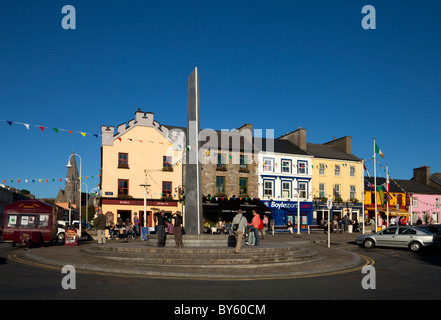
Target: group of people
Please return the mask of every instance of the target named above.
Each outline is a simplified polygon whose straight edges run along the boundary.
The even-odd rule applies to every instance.
[[[262,220],[260,216],[254,209],[252,213],[253,217],[249,224],[247,220],[243,214],[242,210],[238,210],[231,224],[237,243],[234,252],[239,253],[242,246],[242,239],[248,237],[245,242],[248,245],[260,246],[260,238],[259,234],[261,234],[263,239],[268,226],[268,218],[266,214]],[[154,217],[156,224],[156,231],[158,240],[157,247],[165,247],[166,241],[166,231],[168,228],[168,233],[174,235],[175,243],[176,247],[184,247],[182,239],[183,221],[181,212],[177,211],[171,216],[174,220],[173,224],[165,215],[165,211],[161,209]],[[118,240],[122,234],[135,238],[138,224],[132,224],[129,220],[125,222],[118,221],[116,225],[111,224],[109,230],[111,240],[114,234]],[[94,225],[98,232],[98,243],[102,244],[106,243],[105,230],[108,223],[106,216],[99,209],[98,216],[94,221]],[[219,223],[219,228],[223,228],[223,223]]]
[[[174,220],[174,224],[170,221],[169,221],[165,215],[165,211],[161,209],[155,216],[155,220],[157,224],[156,229],[158,239],[157,246],[160,247],[165,247],[166,243],[166,230],[168,230],[168,233],[174,235],[175,243],[176,247],[183,247],[184,245],[182,239],[182,226],[183,222],[182,215],[180,211],[176,211],[172,216]]]
[[[134,226],[128,218],[128,221],[124,222],[123,222],[119,220],[115,225],[112,221],[110,224],[109,231],[109,240],[112,240],[114,235],[116,239],[125,238],[130,238],[135,239],[136,235],[136,231]]]
[[[103,214],[102,210],[98,210],[98,216],[94,219],[93,224],[97,231],[99,244],[106,244],[106,239],[112,240],[114,235],[115,239],[126,238],[132,237],[130,238],[134,239],[139,233],[139,220],[136,213],[134,215],[134,223],[132,223],[130,219],[126,219],[126,221],[118,220],[116,224],[112,222],[108,221],[107,217]],[[108,239],[106,236],[106,229],[109,233]]]
[[[389,225],[386,218],[384,218],[380,215],[379,215],[377,223],[383,227],[381,228],[386,228],[390,226],[405,225],[409,225],[410,221],[404,216],[391,216],[389,220]],[[371,226],[372,232],[377,232],[376,228],[375,219],[374,217],[371,217],[368,224],[369,225]]]
[[[348,226],[352,226],[353,233],[354,232],[361,232],[361,227],[358,221],[359,220],[353,220],[349,219],[348,215],[343,216],[340,220],[335,216],[333,220],[331,221],[330,228],[329,228],[331,233],[339,233],[348,231]],[[327,233],[328,227],[327,221],[321,220],[320,225],[318,226],[323,227],[325,233]]]
[[[268,218],[265,214],[264,219],[261,219],[260,215],[254,210],[252,211],[253,217],[250,223],[248,223],[247,218],[243,215],[243,211],[239,209],[232,222],[233,230],[236,240],[236,245],[234,253],[240,253],[242,245],[242,240],[245,236],[245,244],[250,245],[259,246],[260,240],[259,233],[263,234],[261,235],[263,240],[265,231],[268,226]]]

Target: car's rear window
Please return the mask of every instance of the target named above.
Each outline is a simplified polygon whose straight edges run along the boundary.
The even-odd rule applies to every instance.
[[[430,232],[429,230],[421,228],[418,228],[419,230],[427,234],[431,234],[435,232]]]

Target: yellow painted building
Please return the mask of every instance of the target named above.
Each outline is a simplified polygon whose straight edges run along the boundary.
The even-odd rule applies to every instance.
[[[322,144],[307,143],[306,134],[306,129],[298,128],[298,130],[288,133],[278,139],[288,140],[302,150],[313,156],[312,163],[312,188],[313,210],[313,223],[318,224],[327,219],[329,210],[326,205],[326,200],[330,198],[333,202],[333,214],[338,220],[348,214],[349,219],[362,221],[362,199],[364,174],[362,160],[351,153],[351,137],[347,136],[338,139],[334,139],[326,143]]]
[[[107,215],[110,220],[115,222],[130,219],[133,223],[135,216],[140,217],[142,226],[154,227],[153,213],[163,209],[167,213],[173,213],[178,210],[182,212],[182,204],[180,200],[180,195],[182,188],[182,150],[185,144],[181,141],[183,134],[182,129],[166,127],[155,121],[153,113],[146,113],[138,109],[133,120],[118,126],[116,134],[113,126],[101,126],[102,140],[101,156],[102,162],[101,182],[102,206],[103,213]],[[144,192],[146,196],[146,220],[144,225]]]
[[[339,219],[348,214],[349,219],[362,221],[362,202],[364,175],[362,160],[355,156],[351,152],[351,137],[344,137],[339,139],[335,139],[325,144],[307,144],[307,152],[314,156],[313,160],[312,195],[315,204],[314,217],[319,224],[321,220],[327,219],[328,211],[326,204],[327,199],[333,200],[333,218]]]

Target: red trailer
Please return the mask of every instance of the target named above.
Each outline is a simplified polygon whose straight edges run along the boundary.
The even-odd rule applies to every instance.
[[[42,244],[46,242],[52,242],[56,240],[57,232],[57,210],[55,206],[36,200],[28,200],[24,201],[18,201],[5,206],[3,233],[3,241],[8,242],[25,244],[29,246],[32,243],[38,243]]]

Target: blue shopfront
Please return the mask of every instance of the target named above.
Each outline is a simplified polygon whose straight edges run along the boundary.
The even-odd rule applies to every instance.
[[[298,216],[297,201],[288,201],[266,200],[261,200],[272,212],[269,218],[270,220],[274,220],[274,226],[282,226],[287,225],[288,221],[292,221],[295,230],[297,230],[297,218]],[[301,231],[307,231],[309,225],[313,225],[313,217],[312,202],[300,202],[300,211]]]

